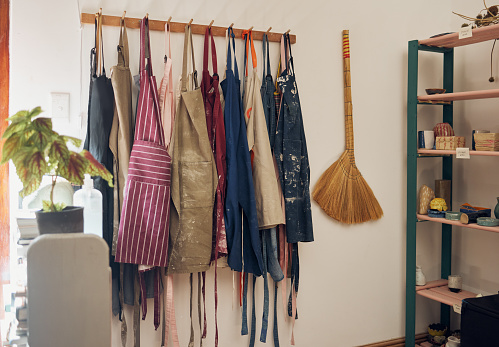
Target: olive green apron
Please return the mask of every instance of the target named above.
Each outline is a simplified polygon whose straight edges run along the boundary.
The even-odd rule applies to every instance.
[[[186,26],[185,33],[182,76],[182,88],[174,126],[172,163],[171,170],[171,197],[172,201],[170,221],[170,233],[168,274],[177,273],[192,273],[205,271],[209,269],[212,246],[212,239],[213,213],[215,193],[218,179],[215,163],[208,136],[206,124],[205,111],[201,91],[198,87],[194,62],[192,58],[195,90],[188,91],[187,87],[188,81],[187,70],[188,50],[192,48],[192,35],[190,26]]]

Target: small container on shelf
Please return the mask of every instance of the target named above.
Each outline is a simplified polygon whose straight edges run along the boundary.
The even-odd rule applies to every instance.
[[[425,90],[428,95],[441,94],[445,93],[446,91],[446,89],[440,88],[427,88],[429,89],[425,89]]]
[[[466,142],[465,141],[465,137],[461,136],[437,136],[436,139],[435,145],[437,150],[455,150],[456,148],[460,148],[465,147]]]
[[[455,135],[454,131],[452,127],[449,123],[445,122],[443,123],[439,123],[435,125],[433,129],[436,138],[437,137],[453,136]]]
[[[446,210],[445,218],[448,220],[452,220],[459,221],[462,213],[461,212],[447,211]]]
[[[477,220],[477,224],[483,226],[488,226],[490,227],[499,226],[499,219],[487,217],[478,217]]]
[[[423,272],[422,271],[421,266],[416,266],[416,285],[418,286],[422,286],[426,285],[426,278]]]
[[[475,147],[477,151],[499,151],[499,133],[475,133],[474,136],[475,143]]]
[[[445,218],[446,211],[440,211],[436,209],[428,209],[428,216],[434,218]]]
[[[491,217],[491,208],[476,207],[466,203],[467,204],[462,204],[460,208],[460,212],[462,212],[462,214],[460,218],[461,223],[465,224],[472,223],[477,223],[477,218],[480,217]]]

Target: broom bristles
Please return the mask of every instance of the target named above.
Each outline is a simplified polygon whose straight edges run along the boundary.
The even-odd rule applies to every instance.
[[[313,198],[326,213],[331,217],[343,223],[351,224],[362,223],[371,220],[377,220],[383,216],[383,211],[371,189],[356,166],[353,156],[349,151],[345,151],[340,158],[329,167],[322,175],[317,182],[313,192]]]

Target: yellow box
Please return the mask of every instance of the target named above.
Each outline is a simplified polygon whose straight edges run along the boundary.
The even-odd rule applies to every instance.
[[[454,150],[459,147],[465,147],[465,137],[461,136],[447,136],[443,137],[436,137],[436,145],[435,145],[437,150]]]

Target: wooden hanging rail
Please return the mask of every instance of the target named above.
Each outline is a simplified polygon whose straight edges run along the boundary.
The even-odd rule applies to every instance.
[[[269,41],[274,42],[279,42],[283,33],[280,33],[252,30],[253,40],[263,40],[263,34],[267,33]],[[114,26],[119,27],[120,25],[121,16],[116,16],[102,15],[102,25],[107,26]],[[149,19],[149,30],[164,31],[164,28],[167,21]],[[140,18],[125,17],[125,23],[127,28],[140,29]],[[189,23],[176,22],[170,21],[170,28],[171,32],[183,33],[185,26]],[[95,13],[81,13],[81,23],[86,24],[95,24]],[[213,26],[211,26],[211,31],[214,36],[221,36],[225,38],[227,27]],[[204,35],[207,25],[195,24],[191,24],[192,33]],[[233,28],[236,38],[241,38],[244,29]],[[292,44],[296,43],[296,35],[290,35],[290,41]]]

